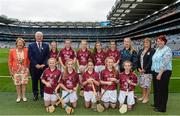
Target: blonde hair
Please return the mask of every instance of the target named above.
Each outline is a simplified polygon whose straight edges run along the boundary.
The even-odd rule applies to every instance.
[[[56,58],[51,57],[51,58],[48,59],[48,63],[49,65],[50,60],[55,60],[53,61],[57,62]]]
[[[123,62],[123,68],[126,63],[130,64],[130,66],[132,66],[132,62],[128,60],[127,60]]]
[[[147,37],[148,38],[145,38],[143,42],[148,41],[150,44],[150,49],[152,44],[152,43],[151,39]]]
[[[129,40],[130,47],[130,51],[131,55],[134,51],[136,51],[132,44],[132,41],[130,37],[127,37],[123,39],[126,40],[124,39]]]
[[[22,41],[23,43],[23,48],[25,45],[25,40],[23,38],[19,37],[16,39],[16,48],[17,46],[18,41]]]

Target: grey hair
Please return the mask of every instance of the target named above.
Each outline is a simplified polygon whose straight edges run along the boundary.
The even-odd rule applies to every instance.
[[[39,31],[38,31],[34,34],[36,35],[34,36],[39,35],[43,36],[43,33]]]

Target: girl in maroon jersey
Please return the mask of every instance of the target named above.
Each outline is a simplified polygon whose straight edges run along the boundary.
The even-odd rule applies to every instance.
[[[56,58],[58,61],[58,52],[57,45],[56,41],[52,41],[50,44],[50,49],[51,47],[50,53],[50,57]]]
[[[116,107],[117,97],[117,89],[116,91],[117,87],[118,79],[117,80],[118,76],[118,73],[114,66],[114,58],[112,57],[107,57],[105,61],[105,65],[106,67],[101,73],[101,78],[100,76],[101,80],[100,81],[102,90],[101,91],[102,94],[105,90],[105,92],[102,97],[101,99],[104,103],[105,108],[109,108],[110,105],[113,109],[114,108]]]
[[[111,40],[110,43],[110,49],[108,50],[107,51],[106,55],[107,53],[107,57],[113,57],[114,59],[114,65],[117,71],[118,70],[119,72],[119,64],[121,56],[120,52],[121,51],[117,50],[116,46],[117,48],[116,42],[113,40]]]
[[[56,68],[56,64],[57,62],[55,58],[50,58],[48,61],[49,68],[46,69],[43,73],[41,77],[41,80],[44,85],[45,85],[44,90],[44,101],[45,107],[47,107],[51,105],[54,105],[56,103],[57,99],[56,94],[55,96],[54,91],[56,87],[58,84],[58,79],[59,79],[61,75],[61,71]]]
[[[80,76],[80,83],[82,86],[82,76],[81,76],[85,71],[87,67],[88,59],[92,58],[91,57],[91,53],[88,49],[88,45],[87,40],[81,40],[80,46],[82,47],[78,50],[76,56],[77,54],[77,69],[78,73],[82,74]],[[81,87],[80,96],[83,96],[83,87]]]
[[[105,63],[106,53],[103,51],[101,43],[98,41],[95,43],[94,53],[93,56],[94,60],[95,68],[94,68],[96,72],[100,73],[101,71],[105,69]]]
[[[96,96],[95,94],[97,94],[98,87],[100,83],[99,82],[99,75],[98,73],[94,71],[94,65],[92,60],[89,60],[88,63],[87,70],[88,71],[84,72],[83,76],[82,83],[84,87],[84,92],[85,106],[86,108],[90,108],[90,107],[94,109],[95,107],[96,109]],[[96,92],[97,93],[94,93],[93,87],[94,85],[94,88]]]
[[[72,59],[74,63],[76,60],[75,53],[71,46],[71,44],[72,44],[70,39],[66,39],[64,43],[64,48],[60,50],[59,54],[58,58],[59,56],[59,63],[61,66],[61,68],[62,72],[65,68],[65,64],[68,59]]]
[[[125,61],[123,64],[125,71],[121,73],[120,72],[119,79],[120,91],[119,95],[118,100],[120,104],[119,108],[120,107],[121,107],[124,102],[126,96],[127,88],[128,90],[128,97],[127,99],[128,109],[131,110],[133,105],[135,104],[134,93],[135,86],[137,85],[137,76],[131,71],[132,69],[132,63],[129,61]]]
[[[78,101],[77,92],[79,80],[78,74],[76,72],[73,66],[74,62],[72,59],[68,59],[66,62],[66,66],[64,71],[63,74],[62,78],[60,79],[60,83],[58,85],[55,90],[57,92],[59,88],[60,88],[64,89],[62,91],[62,95],[61,99],[62,98],[68,94],[69,94],[68,96],[64,98],[64,103],[66,103],[70,102],[74,108],[77,106],[77,99]]]

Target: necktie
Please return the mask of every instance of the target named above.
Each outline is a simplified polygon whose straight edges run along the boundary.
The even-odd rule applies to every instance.
[[[41,52],[41,45],[39,41],[38,43],[38,47],[40,52]]]

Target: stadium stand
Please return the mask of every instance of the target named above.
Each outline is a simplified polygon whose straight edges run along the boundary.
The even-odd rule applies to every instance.
[[[6,16],[0,16],[0,46],[5,48],[13,47],[12,41],[13,43],[17,37],[23,37],[27,42],[27,46],[29,42],[33,41],[34,37],[34,33],[37,31],[42,31],[44,34],[45,41],[49,42],[54,40],[58,42],[58,47],[62,48],[62,41],[67,38],[71,38],[74,44],[73,43],[74,48],[78,48],[79,46],[78,42],[82,39],[86,39],[90,42],[89,46],[91,49],[94,45],[95,41],[99,40],[103,42],[103,47],[107,47],[110,39],[115,39],[118,43],[118,48],[122,48],[122,42],[121,42],[124,37],[131,37],[137,49],[141,49],[142,39],[146,37],[151,37],[154,42],[154,38],[160,34],[165,34],[169,39],[168,45],[174,50],[179,50],[180,37],[179,33],[180,29],[180,4],[179,0],[121,0],[117,0],[112,9],[107,16],[107,21],[108,19],[111,25],[103,26],[102,27],[101,22],[31,22],[27,21],[27,22],[9,18]]]

